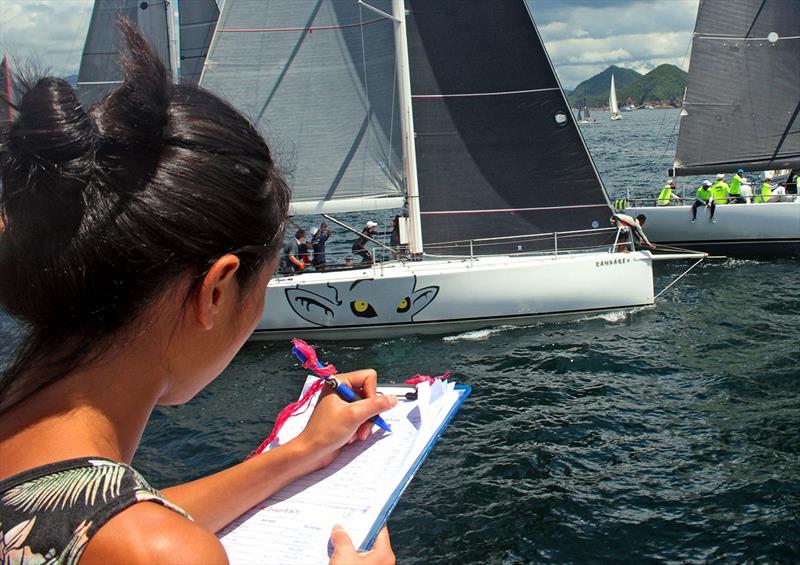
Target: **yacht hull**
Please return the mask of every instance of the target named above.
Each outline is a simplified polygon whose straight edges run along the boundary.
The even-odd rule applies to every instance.
[[[496,257],[379,264],[371,268],[276,277],[268,287],[264,316],[253,335],[253,339],[283,339],[293,337],[317,339],[374,339],[416,334],[438,334],[473,330],[496,325],[521,325],[540,320],[574,319],[588,314],[653,305],[652,256],[647,252],[624,253],[592,252],[552,256]]]
[[[643,214],[647,217],[645,231],[649,239],[655,244],[664,244],[711,253],[739,257],[783,257],[800,256],[800,202],[774,202],[753,204],[728,204],[715,207],[715,223],[710,222],[708,209],[698,208],[696,222],[691,224],[691,206],[629,207],[625,212],[633,216]]]

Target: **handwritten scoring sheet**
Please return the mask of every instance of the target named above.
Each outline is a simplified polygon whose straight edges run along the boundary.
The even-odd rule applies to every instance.
[[[284,488],[232,523],[218,534],[232,564],[299,563],[326,563],[330,555],[329,537],[334,523],[342,524],[357,546],[366,543],[394,496],[398,496],[404,487],[415,464],[425,451],[461,396],[452,383],[438,381],[431,385],[423,383],[417,386],[418,400],[401,400],[394,408],[381,415],[392,427],[392,433],[387,433],[374,426],[370,437],[365,442],[356,442],[344,447],[335,461],[325,469],[312,473]],[[293,417],[287,421],[274,444],[279,446],[297,436],[305,426],[312,411],[310,407],[304,414]],[[413,388],[379,387],[379,391],[389,394],[405,393]],[[317,378],[309,376],[303,391]]]

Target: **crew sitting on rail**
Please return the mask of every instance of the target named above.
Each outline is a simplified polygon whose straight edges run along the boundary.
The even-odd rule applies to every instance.
[[[713,194],[715,204],[718,205],[728,204],[729,185],[724,180],[724,174],[721,173],[716,175],[716,182],[712,185],[710,189]]]
[[[670,205],[672,200],[674,199],[682,203],[683,199],[672,192],[675,188],[675,181],[672,179],[668,179],[664,187],[661,191],[658,197],[657,202],[657,206],[666,206]]]
[[[710,209],[710,220],[713,224],[717,222],[714,219],[715,207],[716,207],[714,194],[712,190],[712,185],[710,181],[706,180],[702,184],[696,191],[696,199],[692,206],[692,218],[691,223],[696,223],[697,208],[703,206]]]

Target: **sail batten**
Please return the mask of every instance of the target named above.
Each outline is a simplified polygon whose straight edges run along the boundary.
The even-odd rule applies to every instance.
[[[275,158],[289,176],[293,189],[292,212],[301,213],[380,209],[391,203],[394,208],[402,206],[403,182],[395,74],[393,21],[362,12],[356,1],[324,0],[225,0],[200,83],[211,91],[218,93],[251,118],[270,143]],[[391,11],[391,0],[378,0],[377,7]]]
[[[521,90],[505,91],[462,93],[454,93],[446,94],[442,93],[438,94],[412,94],[412,99],[421,98],[441,98],[460,97],[483,96],[498,96],[514,94],[520,94],[542,92],[559,91],[560,89],[556,87],[552,87],[546,88]]]
[[[693,40],[688,82],[675,159],[675,173],[680,176],[734,171],[739,168],[749,171],[800,167],[800,79],[800,41],[796,31],[800,28],[800,13],[795,2],[788,0],[701,0]]]

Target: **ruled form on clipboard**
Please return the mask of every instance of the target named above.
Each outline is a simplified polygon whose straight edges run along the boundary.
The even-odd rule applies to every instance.
[[[443,381],[417,384],[417,400],[400,400],[396,406],[381,415],[392,427],[392,433],[387,433],[374,426],[372,435],[366,440],[345,446],[331,465],[308,475],[287,486],[230,524],[218,534],[232,564],[299,563],[327,563],[332,551],[329,538],[333,524],[340,523],[351,537],[355,546],[363,550],[369,548],[411,479],[470,392],[470,387]],[[289,419],[279,433],[276,445],[282,444],[297,436],[305,426],[312,412],[310,408],[303,413]],[[413,387],[377,387],[384,394],[396,394],[413,391]],[[309,377],[302,392],[317,378]]]

